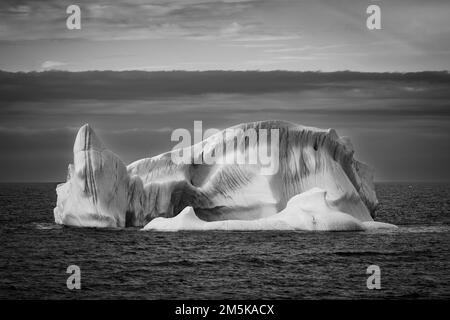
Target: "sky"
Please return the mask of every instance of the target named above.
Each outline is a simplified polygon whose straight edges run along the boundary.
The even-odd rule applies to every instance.
[[[0,69],[8,71],[39,71],[53,69],[74,71],[93,70],[285,70],[304,71],[316,70],[327,71],[345,70],[362,71],[399,71],[450,70],[450,2],[446,0],[398,0],[394,1],[348,0],[305,0],[177,0],[161,1],[125,0],[121,1],[89,0],[66,1],[56,0],[1,0],[0,5]],[[75,3],[81,8],[81,30],[67,30],[66,25],[66,7]],[[367,7],[373,3],[381,8],[381,30],[370,30],[366,27]]]
[[[180,127],[194,132],[194,121],[203,121],[203,131],[209,128],[223,129],[239,123],[261,120],[278,119],[321,128],[335,128],[339,135],[350,137],[356,150],[355,157],[374,167],[376,181],[423,181],[450,180],[450,73],[437,72],[398,74],[340,72],[336,73],[300,72],[233,72],[227,71],[205,72],[86,72],[76,73],[51,71],[42,73],[0,73],[0,181],[64,181],[68,164],[73,161],[72,148],[78,128],[86,123],[90,124],[107,147],[114,152],[127,164],[142,158],[154,156],[172,149],[179,141],[171,141],[171,133]]]
[[[446,0],[339,0],[309,0],[305,1],[273,0],[184,0],[162,1],[124,0],[120,1],[2,0],[0,6],[0,128],[0,182],[23,181],[63,181],[73,157],[72,148],[78,127],[90,123],[106,145],[126,163],[170,150],[176,143],[170,140],[171,132],[179,127],[193,131],[193,121],[202,120],[204,128],[222,129],[239,123],[260,120],[279,119],[322,128],[335,128],[339,134],[349,136],[355,146],[357,158],[374,166],[376,181],[450,181],[450,75],[450,1]],[[66,7],[75,3],[81,7],[81,30],[68,30]],[[366,26],[367,6],[377,4],[381,10],[381,30],[369,30]]]

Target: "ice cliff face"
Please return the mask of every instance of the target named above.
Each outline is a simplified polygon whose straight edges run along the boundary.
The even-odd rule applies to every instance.
[[[168,218],[178,215],[185,207],[191,207],[199,221],[207,222],[229,220],[256,220],[268,218],[284,210],[291,198],[314,188],[319,188],[326,191],[326,202],[337,212],[342,212],[360,222],[370,222],[378,205],[372,181],[372,171],[368,166],[357,161],[353,157],[354,151],[348,139],[339,137],[333,129],[327,130],[305,127],[283,121],[266,121],[243,124],[233,127],[245,132],[249,129],[264,130],[278,129],[279,135],[278,170],[269,175],[263,173],[262,164],[238,164],[228,163],[202,164],[198,160],[213,155],[215,144],[234,145],[222,156],[239,155],[249,158],[262,144],[269,146],[274,142],[258,136],[256,141],[250,141],[243,135],[223,140],[220,132],[192,147],[192,157],[187,161],[175,163],[173,159],[174,150],[152,158],[139,160],[126,167],[116,155],[104,147],[88,124],[79,129],[74,146],[74,164],[70,165],[67,182],[57,186],[58,201],[54,213],[56,223],[76,226],[109,227],[143,226],[158,216]]]
[[[69,164],[67,182],[57,186],[57,205],[54,210],[55,222],[61,224],[79,226],[104,227],[125,226],[126,211],[128,206],[128,185],[130,180],[125,166],[115,154],[104,148],[94,131],[86,124],[78,132],[74,145],[74,164]]]

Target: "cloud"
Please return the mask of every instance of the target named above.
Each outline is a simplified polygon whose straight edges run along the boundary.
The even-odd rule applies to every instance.
[[[139,0],[128,0],[112,4],[106,1],[100,1],[94,4],[86,0],[80,0],[77,4],[81,7],[82,19],[82,30],[70,31],[65,28],[66,11],[66,4],[56,0],[44,1],[24,0],[22,5],[18,6],[8,2],[0,4],[0,39],[10,41],[56,39],[80,39],[97,41],[118,40],[175,39],[206,40],[231,39],[245,41],[270,41],[298,39],[298,35],[274,27],[264,21],[252,17],[252,12],[266,2],[253,0],[241,1],[219,1],[211,0],[177,1],[153,3],[144,3]],[[26,15],[26,19],[21,16]]]
[[[22,40],[61,39],[115,40],[127,40],[158,39],[174,37],[187,37],[221,35],[221,31],[228,33],[238,32],[241,23],[234,22],[235,17],[255,6],[258,1],[215,1],[189,0],[152,3],[144,3],[139,0],[129,0],[112,3],[102,0],[94,4],[87,0],[81,0],[76,3],[81,7],[82,19],[82,29],[76,32],[66,30],[64,21],[67,17],[66,10],[67,4],[57,0],[43,1],[23,0],[19,6],[11,2],[0,3],[0,36],[2,40],[16,41]],[[230,25],[223,28],[226,23]]]
[[[233,94],[271,93],[276,92],[305,92],[311,90],[327,88],[336,92],[345,92],[356,88],[360,88],[371,94],[375,93],[380,97],[390,97],[398,95],[407,95],[419,99],[433,96],[440,97],[447,97],[450,80],[450,74],[446,72],[387,73],[339,72],[298,72],[276,71],[269,72],[245,71],[215,71],[193,72],[179,71],[157,72],[131,71],[116,72],[110,71],[90,71],[73,73],[62,71],[48,71],[40,73],[18,73],[0,72],[0,82],[15,85],[0,87],[0,101],[30,101],[35,102],[53,100],[87,100],[91,99],[100,100],[141,100],[165,97],[181,97],[185,96],[218,93]],[[409,89],[421,87],[421,91],[416,91]]]
[[[290,47],[276,48],[272,48],[265,50],[265,52],[274,53],[298,52],[313,51],[318,51],[334,49],[339,48],[345,47],[348,45],[339,44],[335,44],[337,45],[333,45],[315,46],[307,45],[300,47]]]
[[[20,135],[24,136],[31,135],[33,136],[43,134],[59,134],[76,133],[78,129],[77,127],[72,127],[52,128],[38,129],[34,128],[24,127],[10,127],[0,126],[0,133],[3,134]]]
[[[359,159],[367,161],[376,167],[377,178],[390,179],[450,179],[449,161],[450,125],[450,74],[446,72],[396,73],[366,73],[344,72],[329,73],[311,72],[78,72],[47,71],[49,72],[15,73],[0,72],[0,87],[0,181],[17,181],[62,181],[66,174],[67,164],[73,160],[72,148],[77,128],[86,123],[90,123],[107,146],[127,163],[145,157],[152,156],[171,149],[176,144],[169,139],[173,128],[193,129],[193,121],[202,119],[204,128],[224,128],[238,123],[270,119],[279,119],[324,128],[335,127],[339,134],[351,136]]]
[[[226,35],[224,36],[236,35],[240,33],[244,28],[242,25],[236,22],[232,22],[231,24],[221,29],[221,34]]]
[[[45,70],[59,69],[57,68],[67,65],[67,63],[57,61],[53,61],[47,60],[49,61],[46,61],[41,64],[41,68]]]
[[[237,41],[243,41],[247,42],[258,41],[278,41],[295,40],[300,39],[302,36],[299,34],[293,33],[287,32],[289,33],[269,34],[260,34],[248,35],[244,37],[236,39],[234,40]]]

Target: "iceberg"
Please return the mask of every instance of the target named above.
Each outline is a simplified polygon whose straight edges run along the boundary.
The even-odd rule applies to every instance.
[[[126,166],[117,155],[106,148],[88,124],[80,128],[74,143],[74,160],[68,169],[67,181],[57,186],[57,203],[54,209],[55,222],[59,224],[86,227],[142,227],[146,230],[264,230],[274,229],[289,230],[361,230],[390,226],[373,221],[378,203],[373,184],[373,170],[367,165],[355,160],[352,144],[348,138],[338,136],[334,129],[323,130],[283,121],[262,121],[242,124],[232,127],[239,134],[228,138],[223,131],[187,148],[192,157],[180,161],[174,161],[174,154],[181,150],[173,150],[154,157],[139,160]],[[221,157],[225,159],[241,156],[246,159],[257,153],[260,147],[269,147],[277,142],[277,170],[270,174],[265,173],[262,163],[238,163],[223,161],[207,164],[199,160],[213,156],[217,146],[225,145],[230,146]],[[244,134],[249,130],[260,131],[278,129],[278,139],[265,139],[259,136],[249,140]]]
[[[262,230],[290,230],[313,231],[359,231],[383,228],[384,229],[393,229],[397,227],[393,225],[385,223],[371,222],[362,222],[350,215],[339,211],[327,199],[325,190],[318,188],[314,188],[295,196],[289,200],[285,209],[274,215],[264,218],[253,220],[227,220],[207,222],[198,218],[192,207],[186,207],[181,213],[174,217],[170,218],[159,217],[154,219],[145,226],[142,230],[166,231],[179,231],[183,230],[196,231],[212,230],[237,231]]]

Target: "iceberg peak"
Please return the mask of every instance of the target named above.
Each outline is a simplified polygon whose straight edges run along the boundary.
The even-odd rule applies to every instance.
[[[96,150],[100,151],[104,149],[103,143],[99,139],[94,131],[89,124],[84,124],[79,130],[76,137],[73,148],[73,152],[75,153],[79,151]]]

